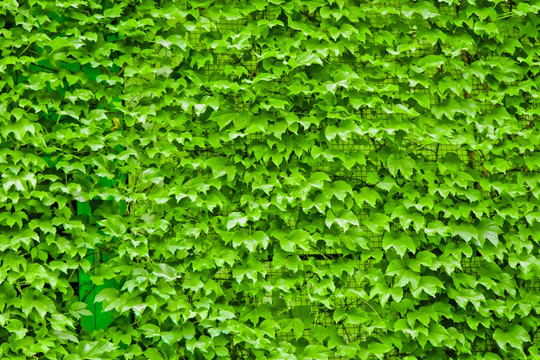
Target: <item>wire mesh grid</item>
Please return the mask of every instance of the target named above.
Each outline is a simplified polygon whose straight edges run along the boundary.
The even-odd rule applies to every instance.
[[[483,339],[480,337],[475,337],[471,352],[474,354],[489,352],[491,352],[497,354],[499,353],[499,348],[497,344],[493,339],[492,336],[487,336],[485,337],[487,338]]]
[[[444,157],[448,153],[456,153],[462,161],[462,169],[470,166],[480,168],[482,161],[476,152],[471,152],[464,146],[444,144],[430,144],[415,150],[430,162]],[[435,52],[435,48],[424,38],[418,39],[416,33],[411,33],[411,41],[417,45],[416,50],[405,52],[397,56],[391,56],[386,53],[376,53],[377,57],[383,59],[388,63],[396,62],[403,58],[412,57],[421,57]],[[336,170],[335,165],[323,164],[317,170],[329,173],[335,178],[344,178],[360,182],[365,181],[370,170],[364,166],[356,166],[349,170],[342,168]],[[490,87],[473,76],[470,97],[480,105],[481,113],[485,114],[494,110],[495,106],[489,99]],[[359,150],[368,153],[375,149],[367,138],[355,137],[348,141],[336,140],[330,144],[330,149],[348,154]],[[335,324],[330,312],[319,309],[313,305],[305,294],[301,294],[288,306],[312,306],[315,318],[314,324],[326,326]],[[220,53],[215,55],[215,61],[205,67],[207,75],[222,74],[226,66],[238,61],[240,54],[230,53]],[[366,14],[372,32],[387,30],[389,17],[369,10]],[[463,272],[472,275],[477,275],[477,270],[483,263],[482,257],[474,256],[462,260]],[[375,234],[368,231],[364,223],[370,214],[365,208],[359,215],[360,223],[369,234],[372,240],[370,244],[373,248],[382,248],[382,233]],[[425,73],[431,78],[441,73],[446,73],[456,80],[462,78],[462,73],[456,69],[451,69],[447,62],[439,69],[433,68]],[[238,32],[251,19],[247,18],[239,21],[215,23],[220,31]],[[473,352],[496,351],[498,345],[491,339],[477,339],[473,347]],[[349,337],[361,341],[366,340],[366,334],[362,332],[360,327],[339,328],[339,334],[345,338]],[[383,120],[388,116],[380,106],[364,111],[363,117],[367,121]],[[403,81],[396,77],[387,74],[385,78],[370,80],[379,88],[389,85],[403,85]],[[346,287],[354,289],[363,289],[368,285],[367,281],[351,277]],[[189,33],[189,40],[199,49],[204,46],[198,42],[204,31],[198,29]],[[337,303],[342,306],[366,308],[365,304],[356,300],[341,299]],[[215,275],[216,280],[223,281],[232,279],[230,271],[222,267]],[[456,16],[457,7],[437,5],[438,11],[451,16]],[[235,109],[239,110],[250,111],[250,105],[235,97]],[[523,282],[523,288],[539,290],[540,280]],[[260,134],[250,134],[243,140],[247,142],[264,141],[264,136]],[[390,1],[378,7],[384,6],[401,11],[402,1]],[[524,127],[529,125],[532,120],[532,115],[515,116]],[[329,61],[340,63],[350,63],[350,59],[346,60],[341,56],[329,55]],[[367,1],[350,1],[348,5],[355,6],[373,6]],[[397,359],[403,357],[395,350],[384,359]],[[437,103],[436,97],[431,94],[429,89],[424,89],[429,96],[431,106]],[[290,340],[295,336],[295,333],[279,334],[279,338]],[[255,64],[239,62],[251,72],[255,70]],[[540,334],[536,331],[533,342],[539,343]],[[309,338],[311,328],[306,328],[303,335]],[[261,13],[260,17],[275,18],[277,14],[265,15]],[[386,95],[395,98],[400,95],[397,91]],[[226,208],[221,214],[228,216],[232,210]],[[205,149],[207,156],[213,156],[212,149]],[[508,10],[510,3],[503,3],[504,12]],[[468,49],[470,55],[476,54],[476,48]],[[262,302],[272,302],[271,296],[267,296]],[[508,37],[515,37],[517,33],[503,34]],[[292,230],[296,227],[294,220],[289,225]],[[315,19],[320,20],[320,13],[314,13]],[[370,264],[359,264],[358,269],[368,266]],[[360,62],[355,60],[354,65],[365,66]],[[517,82],[506,84],[510,86],[519,86]],[[531,42],[526,38],[519,40],[524,43]],[[268,273],[270,277],[279,275],[276,273]],[[335,356],[331,359],[346,359]],[[280,82],[289,81],[284,77]],[[305,250],[304,255],[311,252]],[[435,18],[435,23],[441,20]],[[243,350],[239,349],[239,356]]]
[[[484,259],[480,256],[473,256],[469,258],[463,258],[461,262],[462,269],[464,273],[471,275],[478,275],[478,268],[484,263]]]
[[[200,50],[204,48],[204,45],[200,40],[201,35],[205,33],[205,31],[201,29],[194,29],[194,30],[187,33],[187,40],[192,47],[192,48],[196,50]]]
[[[332,164],[328,163],[324,163],[317,166],[316,171],[323,172],[330,174],[337,180],[338,179],[344,180],[352,186],[360,185],[366,182],[368,174],[373,171],[363,166],[357,165],[353,166],[351,169],[347,169],[339,163]]]
[[[437,161],[443,158],[448,154],[456,154],[461,161],[461,170],[465,170],[468,166],[469,160],[470,162],[469,154],[465,146],[461,145],[443,144],[437,143],[433,143],[421,147],[414,151],[422,155],[423,158],[427,161]]]
[[[538,329],[534,332],[531,343],[535,346],[539,346],[540,344],[540,329]]]
[[[220,75],[223,74],[225,69],[227,65],[235,65],[235,60],[232,54],[215,54],[216,61],[205,66],[204,69],[205,75],[212,75],[216,74]]]
[[[374,148],[368,136],[353,135],[350,139],[344,140],[335,138],[330,144],[330,149],[335,150],[346,153],[349,153],[357,151],[369,152]]]
[[[446,15],[452,17],[453,17],[457,16],[458,12],[458,7],[454,5],[450,5],[438,3],[437,8],[438,12],[442,15]],[[438,18],[435,18],[436,22]]]
[[[498,5],[500,8],[499,16],[506,18],[517,19],[519,20],[521,18],[513,11],[516,10],[516,4],[514,1],[508,0],[504,0],[500,2],[499,1]]]
[[[418,35],[416,31],[412,39],[416,44],[417,42],[418,46],[417,50],[413,53],[413,57],[422,57],[433,54],[435,53],[436,49],[425,37],[418,39]]]
[[[535,117],[529,114],[524,114],[526,115],[515,115],[515,117],[519,124],[521,129],[526,129],[531,127],[534,126],[534,122],[535,120],[537,121],[539,117]]]
[[[332,327],[337,331],[337,335],[341,336],[345,342],[359,342],[366,341],[369,337],[380,338],[383,334],[383,330],[377,330],[369,332],[363,329],[363,325],[353,325],[342,322],[338,322],[334,317],[334,311],[329,309],[324,306],[311,303],[305,295],[307,287],[303,291],[304,295],[297,298],[288,304],[289,309],[302,306],[310,308],[312,321],[310,326],[304,329],[301,335],[307,339],[309,343],[314,344],[319,342],[312,337],[311,330],[317,326],[322,326],[326,328]],[[370,318],[375,318],[376,316],[371,307],[361,300],[357,299],[342,299],[335,303],[347,311],[346,312],[359,308],[366,318],[366,323],[368,323]],[[277,339],[290,341],[299,336],[292,330],[287,332],[277,331]],[[335,356],[331,359],[345,359],[346,357]],[[387,355],[394,356],[398,354],[396,350]]]
[[[254,12],[250,15],[248,15],[236,20],[226,20],[220,17],[218,21],[213,22],[208,19],[208,9],[200,9],[200,16],[208,20],[205,22],[206,28],[199,26],[196,27],[187,33],[187,37],[188,41],[195,50],[201,50],[208,47],[212,44],[203,42],[202,39],[208,33],[208,29],[218,32],[228,38],[230,37],[234,38],[236,34],[240,33],[249,22],[256,21],[267,17],[265,11],[260,11]],[[214,50],[215,53],[219,53],[221,50]]]
[[[382,230],[376,233],[372,231],[366,226],[366,222],[369,218],[369,211],[366,204],[364,206],[364,211],[361,212],[358,217],[359,221],[359,227],[363,229],[368,235],[370,240],[369,245],[371,249],[381,249],[382,247],[383,239],[384,235],[384,231]]]
[[[401,0],[388,0],[384,2],[375,2],[363,1],[358,5],[364,10],[366,15],[366,19],[369,20],[370,26],[373,28],[383,28],[389,25],[389,14],[394,14],[397,10],[396,16],[402,16],[401,9],[402,11],[402,4]]]
[[[532,279],[530,280],[525,280],[520,283],[520,287],[521,287],[529,291],[533,291],[532,290],[536,291],[540,291],[540,279]]]

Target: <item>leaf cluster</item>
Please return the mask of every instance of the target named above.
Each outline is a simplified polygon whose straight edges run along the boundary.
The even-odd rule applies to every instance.
[[[0,357],[12,359],[330,359],[530,359],[539,357],[540,295],[540,204],[539,3],[534,1],[398,1],[312,0],[188,1],[71,0],[66,2],[6,0],[0,5]],[[106,314],[106,323],[95,323]]]

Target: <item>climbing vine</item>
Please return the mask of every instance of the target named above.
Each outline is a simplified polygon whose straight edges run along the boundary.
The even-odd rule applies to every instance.
[[[0,12],[0,357],[8,359],[62,359],[531,359],[540,357],[540,258],[539,253],[540,163],[538,1],[482,0],[407,1],[315,0],[186,1],[2,0]]]

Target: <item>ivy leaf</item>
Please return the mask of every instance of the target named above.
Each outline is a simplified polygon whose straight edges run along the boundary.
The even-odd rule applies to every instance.
[[[513,324],[508,327],[509,328],[505,331],[500,328],[496,329],[493,334],[493,338],[499,347],[505,351],[506,351],[506,345],[508,344],[512,347],[518,349],[523,349],[523,343],[527,343],[530,342],[530,337],[527,331],[521,326],[516,324]]]
[[[331,193],[339,200],[343,202],[348,193],[350,196],[352,193],[352,187],[348,184],[345,182],[341,180],[337,181],[332,184]]]
[[[242,227],[246,226],[247,221],[248,219],[247,215],[244,214],[239,212],[234,212],[229,215],[227,223],[227,230],[231,230],[233,228],[238,225]]]
[[[312,240],[312,236],[306,231],[301,229],[295,229],[290,232],[284,239],[280,239],[280,243],[281,247],[284,251],[290,252],[294,252],[297,246],[304,250],[309,250],[309,245]]]
[[[377,202],[378,201],[382,201],[382,199],[379,193],[375,190],[371,188],[367,187],[363,187],[358,194],[355,195],[355,199],[358,205],[363,205],[366,201],[370,206],[375,207]]]
[[[153,272],[154,275],[165,279],[165,281],[173,281],[179,278],[180,277],[178,273],[174,268],[169,265],[164,263],[160,263],[155,265],[156,269]]]
[[[233,246],[236,248],[243,243],[250,252],[255,252],[257,248],[261,247],[265,250],[269,243],[269,237],[264,232],[260,231],[256,231],[251,234],[247,231],[244,230],[237,232],[233,238]]]
[[[155,325],[151,324],[146,324],[138,328],[146,337],[159,337],[161,336],[161,332],[159,327]]]
[[[477,230],[478,230],[479,236],[490,241],[494,246],[497,246],[499,242],[499,235],[498,235],[501,231],[499,227],[492,221],[486,219],[482,219],[476,226]]]
[[[388,168],[392,176],[396,177],[399,171],[407,180],[411,177],[416,166],[416,162],[410,157],[402,154],[392,154],[388,157],[387,164]]]
[[[478,230],[471,224],[462,222],[458,223],[452,221],[448,223],[450,231],[454,236],[458,236],[467,242],[473,239],[478,239]]]
[[[182,335],[184,339],[189,340],[193,338],[194,338],[195,334],[196,331],[193,323],[188,321],[182,325]]]
[[[227,176],[227,181],[233,181],[236,173],[236,167],[228,164],[227,158],[223,157],[214,157],[207,160],[206,163],[210,168],[215,179],[223,176]]]
[[[403,287],[408,284],[410,284],[412,289],[417,289],[420,282],[421,277],[418,273],[413,271],[406,266],[402,260],[394,260],[388,265],[386,273],[389,276],[395,276],[395,286],[399,287]]]
[[[333,224],[337,224],[343,231],[347,231],[351,225],[356,226],[360,225],[357,216],[354,215],[351,210],[343,209],[336,214],[330,209],[327,215],[325,223],[329,229]]]
[[[384,250],[388,250],[389,248],[393,248],[400,257],[403,257],[407,251],[414,253],[416,252],[416,246],[412,238],[405,233],[401,233],[397,234],[393,232],[386,232],[383,238],[382,246]]]
[[[16,339],[21,340],[22,340],[27,333],[29,329],[26,329],[21,321],[17,319],[11,319],[7,325],[5,325],[6,330],[7,330],[11,333],[15,334]]]
[[[263,277],[266,273],[266,270],[264,266],[261,262],[251,256],[245,264],[235,267],[232,272],[233,278],[235,278],[238,283],[241,283],[244,278],[245,277],[251,280],[253,284],[257,282],[259,278],[260,273]]]
[[[344,244],[346,248],[353,251],[357,251],[359,248],[368,250],[370,247],[369,245],[371,240],[369,235],[365,232],[359,229],[355,228],[351,228],[346,231],[340,234],[339,239]]]
[[[2,178],[3,188],[7,193],[13,186],[17,191],[27,191],[26,184],[24,180],[23,176],[7,174],[2,174]]]
[[[104,227],[104,231],[109,235],[114,236],[121,236],[125,234],[127,230],[125,223],[120,216],[111,216],[103,220],[98,221],[98,224]]]
[[[296,318],[291,318],[293,319],[288,319],[283,323],[281,331],[285,332],[294,331],[295,336],[296,340],[297,340],[304,335],[303,334],[305,328],[304,323],[302,319]]]
[[[368,351],[377,357],[377,358],[381,359],[385,356],[384,355],[388,353],[393,349],[392,345],[385,342],[375,341],[370,341],[368,345]]]
[[[439,288],[443,290],[445,289],[444,285],[438,278],[431,276],[422,276],[419,283],[417,288],[413,289],[411,293],[412,293],[414,297],[418,298],[423,291],[430,296],[435,297],[438,291],[437,289]]]
[[[485,301],[485,296],[478,292],[473,289],[462,288],[458,290],[451,288],[447,288],[449,297],[455,299],[458,304],[461,308],[466,309],[466,306],[469,302],[472,303],[476,310],[478,311],[480,307]]]
[[[434,4],[426,1],[420,1],[414,4],[414,9],[425,19],[435,18],[440,16],[440,15],[437,9]]]
[[[403,287],[391,286],[390,288],[385,282],[379,282],[373,286],[371,290],[370,297],[372,298],[376,295],[380,295],[380,303],[382,307],[387,303],[390,298],[399,303],[403,297]]]
[[[431,102],[429,94],[422,92],[417,91],[412,94],[412,98],[421,106],[426,109],[430,107]]]
[[[433,346],[437,347],[445,344],[449,337],[450,336],[448,332],[442,325],[435,323],[431,322],[429,326],[429,331],[427,335],[419,334],[418,339],[420,345],[424,348],[428,340]]]
[[[356,343],[352,342],[350,343],[344,343],[339,345],[336,350],[337,350],[335,354],[338,356],[347,358],[352,359],[356,358],[356,354],[357,355],[360,348],[360,345]]]
[[[248,124],[251,117],[249,113],[244,111],[217,111],[212,113],[210,119],[214,121],[218,124],[220,131],[232,122],[236,129],[242,128]]]
[[[27,134],[31,135],[35,135],[36,131],[36,125],[29,122],[27,118],[21,118],[23,119],[16,120],[16,122],[12,124],[4,124],[1,128],[0,133],[6,140],[11,132],[15,139],[19,141],[25,140],[28,136]],[[17,110],[16,108],[12,114],[16,117],[22,117],[24,113],[16,116]]]
[[[34,310],[38,313],[39,316],[43,318],[47,313],[51,313],[54,307],[53,301],[48,297],[40,293],[40,294],[33,293],[29,291],[23,291],[24,295],[20,301],[21,309],[23,313],[27,316]]]
[[[310,175],[309,181],[309,185],[318,189],[323,189],[325,185],[325,182],[330,182],[331,180],[328,174],[320,172],[315,172]]]
[[[106,289],[102,289],[95,297],[96,302],[111,302],[116,299],[117,299],[119,295],[119,291],[117,289],[113,288],[104,288]]]
[[[322,65],[322,61],[319,56],[314,53],[306,52],[301,52],[297,54],[297,56],[293,59],[289,60],[289,64],[293,69],[298,67],[305,66],[309,66],[313,64],[317,64]]]
[[[330,354],[330,351],[325,347],[321,345],[308,345],[304,348],[303,353],[303,359],[306,360],[327,360]]]
[[[364,222],[364,224],[371,232],[377,233],[383,229],[390,231],[390,221],[391,223],[390,217],[383,213],[375,211],[372,211]]]
[[[141,177],[144,182],[149,182],[155,184],[160,184],[164,179],[164,177],[160,170],[156,168],[148,168],[141,173]]]

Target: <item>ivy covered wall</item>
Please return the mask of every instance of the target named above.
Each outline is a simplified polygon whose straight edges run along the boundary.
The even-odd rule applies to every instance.
[[[153,0],[1,0],[0,11],[0,358],[11,359],[530,359],[540,358],[540,209],[539,2],[502,0],[386,1],[307,0],[191,1]]]

